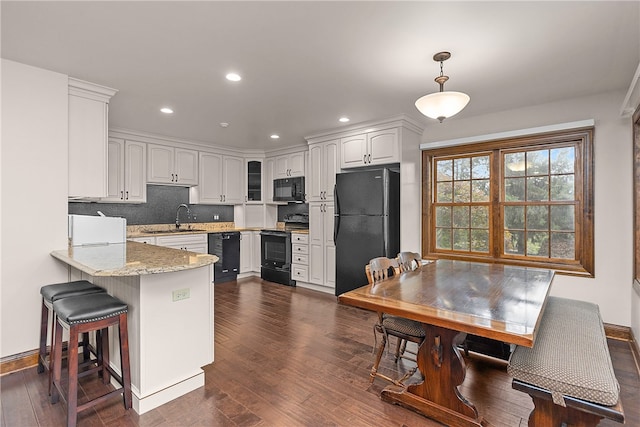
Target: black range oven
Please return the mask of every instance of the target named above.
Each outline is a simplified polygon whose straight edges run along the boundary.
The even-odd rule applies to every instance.
[[[261,277],[265,280],[290,286],[295,286],[296,282],[291,279],[291,233],[288,231],[264,230],[261,233]]]

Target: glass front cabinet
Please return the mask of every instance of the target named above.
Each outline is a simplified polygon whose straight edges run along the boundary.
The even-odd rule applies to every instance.
[[[247,203],[263,203],[262,176],[262,160],[247,160],[246,165],[247,178],[246,198]]]

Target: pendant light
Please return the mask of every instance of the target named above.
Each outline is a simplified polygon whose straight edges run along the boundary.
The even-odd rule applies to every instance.
[[[445,119],[453,116],[461,111],[468,104],[470,97],[465,93],[450,91],[444,91],[444,83],[450,78],[443,74],[443,62],[451,57],[451,52],[440,52],[433,55],[433,60],[440,63],[440,75],[433,80],[439,84],[440,88],[439,92],[426,95],[418,99],[415,103],[417,109],[426,116],[437,120],[441,122]]]

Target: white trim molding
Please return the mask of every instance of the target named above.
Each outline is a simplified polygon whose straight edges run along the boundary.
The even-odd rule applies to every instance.
[[[532,135],[590,127],[594,126],[596,120],[592,119],[542,126],[524,129],[507,131],[461,138],[421,143],[420,150],[427,150],[437,148],[470,144],[481,142]]]
[[[621,107],[620,112],[621,117],[630,117],[640,103],[640,63],[639,63],[635,73]]]

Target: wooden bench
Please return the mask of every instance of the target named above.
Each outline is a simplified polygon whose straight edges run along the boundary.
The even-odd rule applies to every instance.
[[[619,387],[611,361],[603,325],[597,305],[585,302],[549,296],[533,348],[517,346],[510,358],[507,371],[513,377],[512,388],[530,394],[535,406],[529,417],[529,426],[559,427],[565,425],[595,426],[605,417],[624,424],[624,413],[619,397]]]

